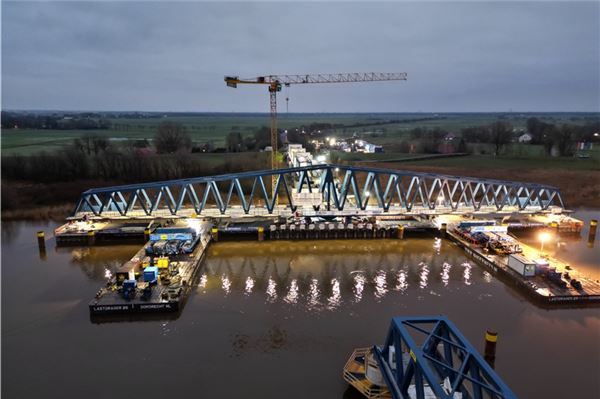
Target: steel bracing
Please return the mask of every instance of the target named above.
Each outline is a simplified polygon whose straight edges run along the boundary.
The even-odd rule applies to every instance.
[[[564,207],[558,188],[538,184],[444,175],[365,167],[322,164],[303,167],[256,171],[91,189],[83,192],[72,216],[121,217],[185,217],[193,214],[210,216],[245,215],[287,215],[295,212],[339,215],[376,213],[405,214],[438,214],[462,212],[534,212],[547,209],[551,206]],[[300,201],[295,193],[319,193],[321,204],[308,207]],[[270,190],[270,184],[274,184],[275,190]]]
[[[393,317],[384,347],[373,347],[373,352],[386,383],[394,399],[424,398],[433,395],[437,398],[460,398],[467,399],[494,398],[503,399],[516,398],[516,396],[485,361],[451,321],[441,316],[434,317]]]

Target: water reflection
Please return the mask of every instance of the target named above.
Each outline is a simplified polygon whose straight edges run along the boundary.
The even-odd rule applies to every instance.
[[[442,245],[442,240],[443,239],[435,237],[434,240],[433,248],[435,252],[435,253],[439,255]]]
[[[464,267],[463,272],[463,276],[465,285],[471,285],[471,271],[472,265],[468,262],[464,262],[460,265]]]
[[[293,304],[297,303],[299,294],[298,284],[296,279],[293,279],[290,285],[289,290],[287,294],[283,300],[287,303]]]
[[[445,262],[444,261],[442,268],[442,275],[441,273],[442,282],[444,286],[448,286],[449,281],[450,277],[450,272],[451,266],[449,263]]]
[[[251,294],[255,283],[253,278],[251,277],[247,277],[246,280],[245,285],[245,289],[244,291],[246,295],[247,295]]]
[[[491,283],[493,278],[491,274],[489,272],[485,271],[483,271],[483,280],[487,283]]]
[[[424,262],[420,262],[419,265],[420,269],[419,274],[419,279],[420,279],[419,283],[419,287],[422,289],[426,288],[428,284],[429,269],[428,265]]]
[[[318,280],[316,279],[312,279],[310,283],[309,292],[308,302],[308,306],[309,310],[313,310],[317,308],[319,304],[320,296],[320,292],[318,286]]]
[[[380,299],[384,297],[387,293],[388,292],[386,280],[386,272],[382,270],[378,270],[374,279],[375,287],[375,294],[376,298]]]
[[[200,278],[199,281],[198,287],[203,290],[204,289],[206,288],[207,281],[207,277],[206,273],[203,273]]]
[[[401,241],[355,242],[352,247],[343,241],[316,242],[308,245],[304,242],[292,243],[220,243],[212,246],[218,250],[209,253],[204,265],[198,286],[200,294],[209,294],[220,291],[222,295],[262,296],[267,303],[280,303],[290,306],[301,306],[312,311],[334,310],[368,301],[380,302],[399,295],[423,290],[433,296],[445,296],[444,292],[458,285],[469,286],[478,282],[491,283],[493,277],[465,260],[460,251],[432,238],[412,241],[410,247]]]
[[[277,284],[273,279],[272,277],[269,277],[268,282],[267,288],[266,292],[268,301],[273,302],[277,299],[277,294],[276,290]]]
[[[331,294],[328,299],[328,308],[331,310],[336,308],[340,306],[341,302],[341,297],[340,284],[338,279],[336,278],[335,278],[331,280]]]
[[[399,291],[404,292],[408,287],[407,275],[407,271],[405,270],[401,270],[397,272],[397,283],[395,289]]]
[[[224,274],[223,274],[221,278],[222,282],[222,288],[224,291],[227,296],[231,291],[231,282],[228,276]]]
[[[354,276],[354,301],[358,303],[362,300],[363,293],[365,286],[366,280],[365,276],[361,273],[356,273]]]

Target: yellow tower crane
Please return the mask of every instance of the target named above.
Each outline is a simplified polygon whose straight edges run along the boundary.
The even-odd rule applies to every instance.
[[[282,85],[289,86],[293,84],[336,83],[368,82],[381,81],[407,80],[407,73],[371,73],[349,73],[327,74],[289,75],[273,75],[261,76],[254,78],[242,79],[237,76],[225,76],[224,80],[229,87],[236,88],[238,84],[259,84],[268,85],[268,90],[270,94],[271,135],[271,144],[272,148],[271,159],[271,167],[273,170],[277,169],[277,143],[278,139],[277,124],[277,110],[276,93],[281,91]],[[272,181],[272,190],[274,190],[276,177],[273,174]],[[272,192],[273,197],[276,194]]]

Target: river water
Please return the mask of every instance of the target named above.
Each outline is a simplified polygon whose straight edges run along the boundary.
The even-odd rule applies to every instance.
[[[467,258],[452,244],[432,237],[396,240],[273,242],[225,242],[212,245],[197,284],[181,316],[174,320],[131,321],[96,324],[90,321],[87,304],[104,281],[105,270],[129,259],[140,245],[56,248],[53,239],[48,239],[46,259],[40,259],[34,232],[41,230],[51,233],[54,224],[2,223],[2,398],[123,398],[208,397],[231,398],[360,398],[341,378],[342,367],[353,349],[382,343],[393,315],[447,315],[481,352],[486,328],[499,331],[496,365],[498,373],[520,398],[600,397],[600,310],[596,309],[544,310],[533,305],[512,288],[504,285]],[[560,245],[557,254],[589,272],[600,274],[600,242],[590,249],[584,237]],[[581,211],[574,215],[586,220],[600,216],[597,212]]]

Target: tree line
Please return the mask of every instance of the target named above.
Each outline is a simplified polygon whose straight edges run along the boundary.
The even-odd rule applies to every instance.
[[[49,152],[43,151],[29,156],[17,155],[2,156],[2,170],[4,179],[15,180],[23,180],[42,183],[65,182],[77,180],[98,179],[107,181],[138,182],[173,179],[185,177],[210,175],[252,169],[260,169],[265,166],[262,157],[249,157],[239,160],[232,159],[222,163],[208,164],[200,157],[191,154],[192,140],[182,125],[174,122],[164,122],[159,125],[153,141],[156,153],[141,153],[136,141],[124,146],[116,147],[106,137],[90,135],[75,139],[72,143],[59,151]]]
[[[110,121],[106,118],[99,114],[93,113],[61,114],[55,114],[45,115],[28,113],[1,111],[1,125],[3,129],[21,129],[25,128],[29,129],[78,130],[107,129],[110,128]]]
[[[559,156],[573,156],[577,142],[591,142],[598,141],[598,136],[593,135],[600,133],[600,121],[589,121],[582,125],[566,124],[560,124],[560,125],[544,122],[535,117],[527,119],[526,126],[526,132],[531,135],[531,140],[529,144],[542,145],[546,154],[551,155],[554,149]],[[493,124],[490,126],[478,126],[465,128],[461,130],[462,137],[469,143],[494,143],[497,151],[501,150],[504,145],[512,141],[516,141],[525,132],[521,131],[514,133],[511,125],[507,125],[500,134],[494,128],[490,128],[497,125]]]

